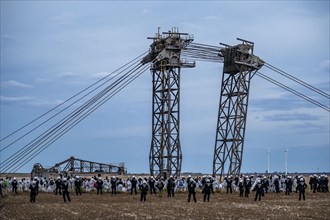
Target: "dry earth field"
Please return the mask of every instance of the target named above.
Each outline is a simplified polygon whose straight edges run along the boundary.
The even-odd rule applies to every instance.
[[[70,193],[72,203],[64,203],[63,197],[49,193],[41,193],[37,196],[36,203],[33,204],[29,202],[29,193],[22,193],[16,195],[6,192],[5,197],[0,200],[0,220],[13,219],[38,219],[42,220],[57,219],[124,219],[122,220],[139,219],[206,219],[210,220],[217,219],[325,219],[330,219],[330,193],[318,193],[314,194],[310,192],[306,192],[306,201],[298,201],[298,194],[294,193],[290,196],[287,196],[282,193],[278,195],[271,193],[266,194],[261,201],[254,202],[254,192],[250,193],[250,198],[240,198],[237,192],[228,195],[224,192],[212,194],[209,202],[203,202],[201,192],[197,193],[197,203],[187,203],[187,193],[182,192],[176,194],[174,198],[169,198],[164,195],[163,198],[153,195],[147,194],[147,201],[143,203],[139,201],[140,195],[132,195],[124,193],[118,194],[115,197],[108,193],[99,196],[94,193],[84,193],[80,196]]]

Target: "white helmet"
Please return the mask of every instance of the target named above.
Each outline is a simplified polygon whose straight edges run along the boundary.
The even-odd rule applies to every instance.
[[[59,177],[58,175],[57,179],[61,179],[60,175]]]
[[[32,181],[32,185],[36,185],[36,181]]]
[[[147,183],[144,179],[143,182],[144,185],[147,184]]]
[[[13,180],[16,180],[16,177],[14,177]]]
[[[79,179],[79,176],[76,176],[76,179]]]
[[[63,178],[63,181],[66,182],[67,180],[67,178]]]
[[[102,180],[102,177],[97,178],[100,180]]]
[[[208,179],[206,179],[206,183],[210,183],[210,180]]]

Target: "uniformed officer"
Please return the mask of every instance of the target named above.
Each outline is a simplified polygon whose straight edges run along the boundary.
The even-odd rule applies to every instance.
[[[192,194],[193,196],[194,203],[195,202],[197,202],[196,197],[196,185],[197,187],[195,180],[194,182],[193,178],[189,178],[188,181],[188,203],[190,202],[191,196]]]
[[[141,202],[144,201],[145,203],[146,199],[146,196],[149,189],[149,186],[148,186],[146,181],[144,179],[142,185],[140,185],[141,196],[140,200]]]
[[[69,194],[69,186],[68,182],[66,178],[63,178],[62,184],[61,185],[62,191],[64,202],[66,202],[66,197],[70,203],[71,201]]]

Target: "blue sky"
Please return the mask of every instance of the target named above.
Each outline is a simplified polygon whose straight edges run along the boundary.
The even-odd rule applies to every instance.
[[[183,32],[194,34],[194,42],[217,45],[221,42],[234,45],[237,37],[255,42],[255,54],[267,62],[328,93],[329,87],[329,1],[323,1],[259,1],[255,2],[243,1],[159,1],[101,2],[74,1],[70,2],[56,1],[1,1],[1,137],[5,136],[88,86],[105,74],[111,72],[149,49],[151,41],[146,38],[155,35],[159,26],[163,32],[177,26]],[[329,112],[315,106],[256,76],[251,84],[242,172],[264,172],[267,168],[267,152],[270,148],[270,171],[284,171],[284,150],[288,148],[288,172],[301,172],[330,171]],[[147,71],[131,84],[46,150],[22,168],[20,172],[29,172],[35,162],[39,162],[47,167],[73,156],[83,159],[107,163],[125,162],[129,172],[149,172],[148,160],[151,140],[152,75]],[[222,64],[197,62],[195,69],[183,69],[181,76],[181,142],[183,154],[182,171],[211,173],[214,147],[222,68]],[[261,72],[329,106],[330,102],[264,67]],[[16,144],[1,153],[1,162],[24,144]]]

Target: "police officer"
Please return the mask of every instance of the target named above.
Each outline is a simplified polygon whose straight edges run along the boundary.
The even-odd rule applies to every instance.
[[[168,197],[174,197],[174,193],[175,181],[172,175],[171,175],[167,182],[167,187]]]
[[[78,196],[78,194],[81,195],[81,190],[82,182],[79,177],[80,176],[76,176],[74,184],[75,186],[76,195]]]
[[[131,182],[131,194],[132,196],[134,190],[135,194],[137,194],[137,184],[138,182],[135,176],[133,176]]]
[[[250,179],[248,178],[246,179],[245,188],[245,197],[248,198],[249,196],[250,190],[252,186],[252,183]]]
[[[303,196],[303,200],[305,200],[305,189],[307,188],[307,184],[305,182],[304,178],[300,178],[300,181],[297,187],[297,188],[299,192],[299,201],[301,200],[301,196]]]
[[[261,200],[261,196],[263,193],[263,189],[262,184],[260,179],[257,179],[257,182],[255,186],[256,194],[254,201],[257,201],[258,196],[259,197],[259,201]]]
[[[232,181],[232,176],[230,176],[226,179],[227,187],[227,194],[228,194],[230,190],[230,194],[232,194],[232,185],[233,179]]]
[[[62,191],[64,202],[66,202],[66,197],[70,203],[71,201],[69,194],[69,186],[68,182],[66,178],[63,178],[62,184],[61,185]]]
[[[152,176],[150,177],[148,183],[149,181],[150,192],[152,196],[153,193],[153,191],[156,196],[156,191],[155,182],[156,184],[154,177]]]
[[[114,176],[112,177],[111,178],[111,182],[110,180],[111,188],[111,192],[113,196],[113,194],[116,195],[116,193],[117,181],[115,176]]]
[[[157,181],[156,186],[157,184],[157,188],[159,192],[159,197],[162,197],[163,191],[165,185],[164,181],[164,177],[162,177]]]
[[[240,179],[238,184],[239,192],[240,192],[239,196],[242,197],[243,197],[244,189],[243,179]]]
[[[14,177],[11,183],[12,188],[12,192],[16,194],[17,194],[17,187],[18,183],[16,179],[16,177]]]
[[[140,200],[141,202],[144,201],[145,203],[146,199],[146,196],[149,189],[148,185],[147,184],[146,180],[143,180],[142,185],[140,185],[141,196]]]
[[[55,191],[55,195],[57,195],[58,191],[60,196],[61,194],[61,189],[62,181],[60,176],[58,177],[57,178],[55,182],[55,187],[56,185]]]
[[[196,197],[196,189],[195,191],[197,184],[196,186],[196,182],[192,179],[194,178],[189,178],[188,181],[188,203],[190,202],[191,196],[192,195],[193,195],[193,199],[195,203],[197,202]]]
[[[207,198],[208,203],[209,202],[211,191],[211,189],[212,187],[209,179],[206,179],[206,182],[204,186],[203,187],[202,192],[204,195],[203,201],[205,202]]]
[[[103,178],[99,177],[96,183],[97,193],[98,196],[100,192],[101,196],[102,195],[103,183],[102,179]]]
[[[35,203],[35,201],[37,194],[37,185],[36,181],[32,181],[31,185],[29,186],[30,192],[30,201],[31,203]]]

